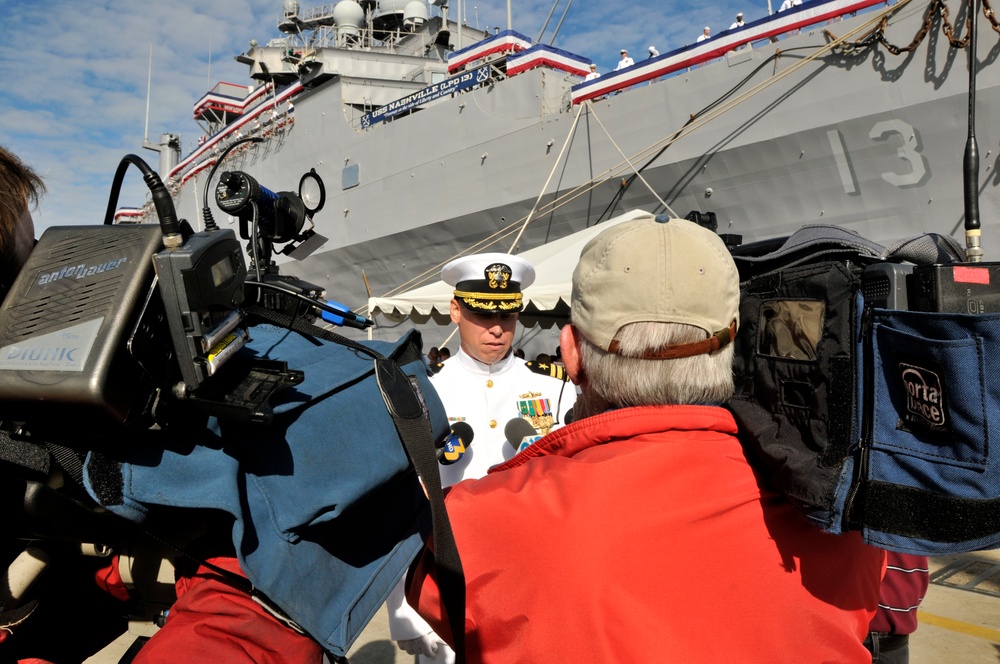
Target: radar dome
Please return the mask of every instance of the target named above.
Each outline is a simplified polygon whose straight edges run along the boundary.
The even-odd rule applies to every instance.
[[[297,16],[299,8],[299,4],[297,0],[284,0],[283,7],[285,16]]]
[[[364,11],[358,2],[354,0],[342,0],[334,6],[333,14],[335,23],[337,27],[338,34],[345,35],[351,35],[358,34],[360,30],[360,26],[364,23]]]
[[[404,18],[403,23],[405,28],[413,29],[418,28],[424,24],[429,18],[429,12],[425,3],[421,0],[410,0],[406,5],[404,9]]]

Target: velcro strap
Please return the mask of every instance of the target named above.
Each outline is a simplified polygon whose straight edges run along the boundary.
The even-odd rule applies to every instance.
[[[862,525],[871,530],[939,542],[963,542],[989,536],[1000,531],[1000,499],[965,499],[933,493],[910,487],[879,481],[869,481]]]

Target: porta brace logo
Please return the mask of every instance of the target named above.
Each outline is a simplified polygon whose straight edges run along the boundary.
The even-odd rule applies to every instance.
[[[926,367],[901,362],[899,366],[901,379],[906,391],[906,409],[910,419],[917,421],[934,428],[943,428],[946,423],[944,396],[944,391],[939,373]]]
[[[113,259],[99,264],[88,266],[85,262],[75,266],[67,265],[56,271],[40,275],[37,285],[44,285],[65,278],[74,277],[79,279],[109,271],[119,268],[127,259],[125,256],[117,259]]]

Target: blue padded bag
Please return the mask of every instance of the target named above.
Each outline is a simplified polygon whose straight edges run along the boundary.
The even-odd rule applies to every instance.
[[[221,509],[236,518],[232,535],[240,565],[254,586],[327,650],[342,656],[385,600],[423,544],[431,528],[430,509],[378,386],[373,358],[361,352],[272,325],[251,326],[251,340],[240,353],[287,362],[289,368],[304,371],[304,382],[275,394],[273,424],[265,425],[209,419],[209,426],[183,432],[162,432],[155,442],[132,445],[113,463],[120,464],[120,487],[108,482],[108,459],[91,453],[85,465],[85,483],[92,496],[112,511],[139,523],[160,507]],[[418,332],[412,331],[395,343],[371,342],[363,344],[389,358],[401,359],[402,369],[422,396],[423,421],[435,441],[449,431],[445,411],[428,380]]]
[[[877,308],[889,300],[879,281],[864,278],[874,268],[879,275],[905,264],[949,266],[961,252],[952,239],[928,233],[886,248],[839,227],[816,225],[805,227],[772,252],[733,254],[741,275],[740,327],[735,343],[736,392],[728,406],[737,421],[748,456],[771,486],[784,494],[814,525],[834,534],[860,529],[866,542],[885,549],[923,555],[948,555],[1000,546],[1000,448],[996,446],[1000,405],[1000,314],[956,314]]]
[[[858,354],[859,389],[863,397],[863,407],[859,409],[860,471],[863,478],[855,498],[865,541],[890,550],[929,555],[942,555],[1000,547],[1000,385],[1000,314],[963,314],[875,309],[861,319],[863,351]]]

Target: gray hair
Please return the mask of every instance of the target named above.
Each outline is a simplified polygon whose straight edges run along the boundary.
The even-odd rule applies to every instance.
[[[615,406],[708,404],[721,404],[728,400],[734,392],[732,367],[734,350],[732,343],[713,353],[668,360],[640,359],[644,352],[668,345],[699,341],[707,338],[704,330],[690,325],[667,323],[640,322],[623,326],[616,336],[619,342],[618,354],[608,353],[581,336],[581,362],[591,389],[609,404]]]

